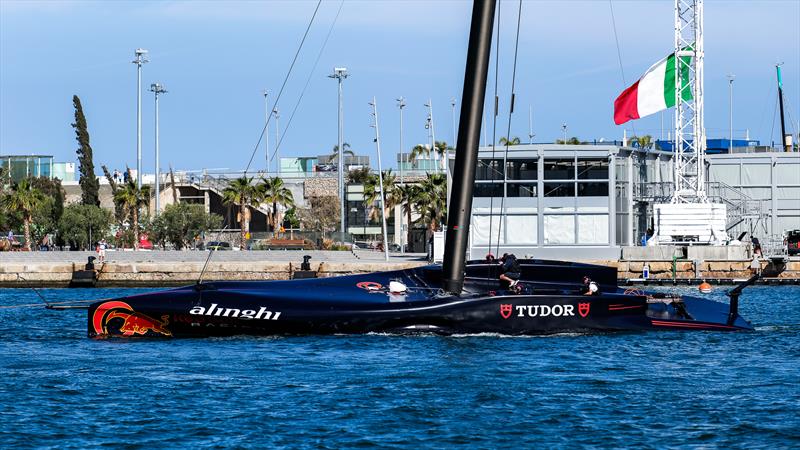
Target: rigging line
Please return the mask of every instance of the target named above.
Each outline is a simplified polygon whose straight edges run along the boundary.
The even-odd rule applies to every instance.
[[[615,40],[618,59],[622,81],[623,83],[622,88],[624,89],[628,87],[625,75],[624,70],[621,53],[621,48],[618,37],[618,33],[616,25],[615,17],[612,0],[609,0],[609,4],[611,17],[612,21],[612,27],[614,35]],[[634,136],[636,136],[635,126],[631,121],[631,125],[632,131]],[[566,144],[566,141],[563,143]]]
[[[284,139],[301,102],[308,87],[318,64],[336,24],[345,0],[341,0],[339,7],[325,39],[311,70],[304,86],[294,107],[277,145],[270,158],[271,161],[276,156]],[[281,164],[279,160],[277,164]]]
[[[779,104],[780,100],[778,95],[776,95],[776,101],[773,116],[772,125],[770,129],[770,137],[771,145],[775,144],[774,143],[775,124],[776,120],[777,113],[779,108]],[[782,137],[780,144],[781,148],[783,148],[783,139]]]
[[[286,85],[305,42],[315,18],[323,0],[319,0],[306,29],[289,68],[273,105],[272,111],[276,108],[279,101],[284,91]],[[258,141],[255,146],[243,175],[245,177],[259,148],[268,127],[272,114],[269,114],[260,134]]]
[[[492,156],[489,162],[489,167],[493,166],[495,162],[497,113],[498,103],[498,84],[499,72],[500,42],[501,8],[502,0],[498,0],[498,5],[496,15],[496,25],[497,33],[495,37],[495,42],[496,46],[495,51],[494,92],[494,98],[492,103],[493,107],[492,144]],[[488,252],[491,253],[492,247],[492,235],[494,212],[493,208],[495,177],[496,170],[491,170],[492,175],[489,194],[490,198],[488,241]],[[490,272],[487,272],[487,279],[489,278]]]
[[[507,162],[511,136],[510,132],[511,128],[512,116],[514,111],[515,91],[515,85],[520,33],[521,20],[522,0],[519,0],[518,13],[518,17],[515,41],[514,56],[512,68],[511,91],[511,99],[509,107],[507,127],[505,152],[503,158],[503,170],[504,176],[503,178],[504,194],[501,200],[500,210],[502,215],[504,208],[504,203],[506,196],[508,174],[507,173]],[[503,221],[501,220],[498,227],[497,252],[499,255],[501,232],[503,228]]]

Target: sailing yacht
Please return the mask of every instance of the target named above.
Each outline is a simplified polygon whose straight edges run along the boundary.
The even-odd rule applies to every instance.
[[[443,264],[411,269],[336,277],[279,281],[247,281],[203,282],[185,287],[95,302],[88,309],[88,335],[94,337],[116,336],[193,337],[245,335],[343,334],[379,332],[402,333],[495,333],[508,335],[635,330],[695,330],[728,331],[753,329],[738,313],[738,297],[745,284],[731,291],[730,305],[700,298],[625,290],[617,286],[617,274],[614,268],[560,261],[520,260],[522,289],[510,290],[498,280],[499,265],[485,261],[466,261],[471,206],[495,10],[496,0],[475,0],[473,7],[458,136],[459,150],[456,156]],[[585,275],[599,285],[599,295],[584,295],[580,284]]]

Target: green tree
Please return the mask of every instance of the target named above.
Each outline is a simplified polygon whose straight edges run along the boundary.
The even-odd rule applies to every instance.
[[[446,208],[447,180],[445,174],[427,174],[420,184],[415,196],[415,210],[420,214],[420,218],[431,231],[437,230],[446,220]]]
[[[99,193],[99,181],[95,175],[94,171],[93,156],[86,120],[82,108],[81,102],[78,96],[74,94],[73,99],[75,122],[71,125],[75,130],[76,136],[79,146],[77,151],[79,162],[79,168],[80,174],[79,183],[81,187],[82,195],[81,200],[82,204],[100,206]]]
[[[332,163],[338,161],[339,153],[339,148],[338,144],[333,146],[330,157],[330,162]],[[346,156],[355,156],[354,152],[350,148],[350,143],[344,142],[342,146],[344,151],[342,153]]]
[[[241,246],[242,251],[246,248],[246,234],[249,228],[250,214],[249,207],[254,204],[259,194],[257,188],[252,184],[253,178],[244,176],[239,178],[229,181],[227,186],[223,190],[223,202],[227,205],[239,205],[240,210],[237,216],[237,220],[240,224]]]
[[[324,238],[325,232],[331,232],[336,230],[340,220],[340,208],[338,198],[334,196],[322,196],[320,197],[311,197],[309,200],[309,207],[297,209],[297,215],[303,227],[309,230],[321,232]]]
[[[120,202],[124,209],[125,213],[125,217],[131,220],[134,242],[134,248],[138,248],[140,227],[139,221],[140,215],[140,208],[149,206],[150,192],[150,186],[139,187],[134,177],[130,176],[130,170],[129,173],[128,181],[120,187],[114,197],[115,202]]]
[[[513,146],[522,144],[520,138],[515,136],[510,140],[506,137],[501,137],[499,141],[499,145],[504,146]]]
[[[364,204],[369,210],[369,219],[375,221],[380,221],[379,210],[380,192],[379,183],[379,177],[373,173],[364,184]],[[392,173],[391,169],[386,169],[383,173],[384,205],[384,215],[388,218],[391,212],[396,205],[400,204],[401,197],[396,180],[396,176]]]
[[[6,194],[3,199],[3,210],[4,214],[10,214],[19,213],[22,218],[24,230],[25,246],[26,250],[31,250],[31,225],[34,211],[41,205],[45,198],[41,191],[34,187],[29,179],[26,178],[13,185],[10,193]]]
[[[88,248],[95,241],[103,239],[109,235],[111,222],[113,220],[111,212],[94,205],[73,204],[64,208],[64,212],[57,226],[58,233],[64,241],[73,249],[83,249]]]
[[[629,142],[638,144],[639,148],[643,148],[642,149],[650,147],[653,141],[651,135],[645,135],[643,136],[632,136],[629,140]]]
[[[418,200],[417,199],[419,195],[420,189],[419,185],[413,184],[405,184],[399,186],[398,189],[399,200],[402,205],[403,212],[406,216],[407,220],[404,222],[407,226],[407,238],[406,242],[410,245],[411,241],[412,219],[412,214],[415,210],[415,206]]]
[[[200,235],[211,229],[221,228],[223,219],[220,215],[206,213],[204,205],[196,204],[177,203],[168,205],[164,208],[163,212],[152,221],[151,228],[151,237],[154,243],[159,245],[163,248],[168,241],[178,250],[188,247],[195,237]]]
[[[370,178],[371,174],[371,169],[368,167],[362,167],[362,168],[350,170],[347,175],[347,184],[363,184]]]
[[[114,201],[115,208],[114,215],[117,222],[121,227],[125,219],[125,210],[124,206],[117,199],[116,194],[120,187],[114,179],[106,166],[102,165],[101,167],[105,176],[108,181],[111,188],[112,194]]]
[[[272,177],[261,181],[257,187],[257,197],[258,201],[270,204],[270,208],[268,218],[269,223],[273,230],[273,236],[277,237],[282,220],[281,213],[278,207],[282,207],[286,209],[290,208],[294,206],[294,201],[292,191],[285,186],[283,179],[276,177]]]
[[[560,139],[556,140],[556,144],[560,144],[577,145],[586,144],[586,142],[582,141],[576,137],[573,136],[565,141]]]

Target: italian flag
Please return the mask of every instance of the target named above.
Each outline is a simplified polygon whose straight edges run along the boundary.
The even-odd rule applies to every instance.
[[[614,103],[614,118],[615,124],[619,125],[633,119],[638,119],[666,109],[675,106],[676,94],[675,71],[676,58],[674,53],[652,65],[640,79],[621,93]],[[682,98],[687,101],[692,99],[692,94],[689,88],[689,72],[690,56],[681,56]]]

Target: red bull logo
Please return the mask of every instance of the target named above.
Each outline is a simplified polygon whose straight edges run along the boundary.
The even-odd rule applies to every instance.
[[[159,320],[133,310],[131,306],[124,302],[118,301],[111,301],[101,304],[94,312],[92,318],[92,325],[96,335],[147,336],[173,336],[167,327],[169,323],[169,316],[165,315]]]

